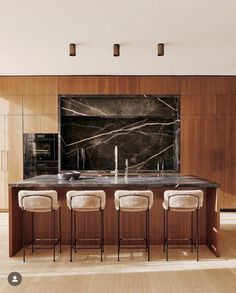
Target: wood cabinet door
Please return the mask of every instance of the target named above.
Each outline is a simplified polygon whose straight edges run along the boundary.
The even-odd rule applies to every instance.
[[[22,113],[22,95],[5,95],[1,94],[0,97],[0,115],[9,114],[17,114],[21,115]]]
[[[6,161],[6,165],[8,176],[8,183],[19,180],[23,179],[23,147],[22,124],[22,116],[18,115],[6,115],[5,118],[5,124],[6,132],[5,139]]]
[[[30,94],[32,95],[23,95],[23,111],[24,115],[57,115],[58,111],[58,96],[56,95],[34,95]]]
[[[4,159],[5,153],[4,154],[5,149],[4,144],[4,135],[5,131],[4,130],[5,126],[4,115],[0,115],[0,210],[2,210],[6,209],[6,198],[5,189],[6,181],[5,167],[5,163]]]

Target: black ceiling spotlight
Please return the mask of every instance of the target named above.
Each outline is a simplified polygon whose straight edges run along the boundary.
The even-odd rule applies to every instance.
[[[69,56],[76,56],[76,44],[72,43],[70,44],[69,45]]]
[[[120,45],[118,44],[114,44],[113,47],[113,56],[118,57],[116,56],[120,56]]]
[[[164,56],[164,44],[163,43],[159,43],[157,47],[157,50],[158,56]]]

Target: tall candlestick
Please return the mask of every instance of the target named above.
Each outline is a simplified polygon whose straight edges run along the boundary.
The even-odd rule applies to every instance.
[[[116,144],[115,147],[115,176],[118,176],[118,148]]]
[[[128,178],[128,160],[126,157],[125,164],[125,178]]]

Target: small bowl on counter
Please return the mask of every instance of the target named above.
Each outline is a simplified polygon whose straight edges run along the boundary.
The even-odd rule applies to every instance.
[[[79,178],[81,174],[81,172],[73,170],[70,171],[70,170],[66,171],[62,171],[57,174],[58,179],[61,180],[75,180]]]

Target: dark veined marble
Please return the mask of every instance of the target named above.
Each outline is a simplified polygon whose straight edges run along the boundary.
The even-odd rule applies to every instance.
[[[129,95],[120,96],[114,95],[87,95],[85,96],[69,96],[61,97],[60,104],[60,148],[61,170],[115,170],[115,160],[114,151],[116,144],[118,148],[118,170],[124,170],[125,166],[125,160],[128,159],[129,170],[156,170],[157,168],[172,171],[179,171],[179,135],[180,125],[179,96]]]
[[[145,176],[143,175],[125,178],[122,175],[117,178],[113,176],[92,176],[89,174],[84,173],[83,175],[76,180],[59,180],[57,175],[42,175],[23,180],[18,182],[10,183],[8,187],[31,188],[57,188],[61,187],[72,188],[88,187],[99,188],[107,187],[124,188],[130,187],[135,188],[143,187],[150,188],[160,187],[177,188],[218,188],[220,187],[218,183],[194,176],[182,176],[179,174],[166,174],[153,176]]]

